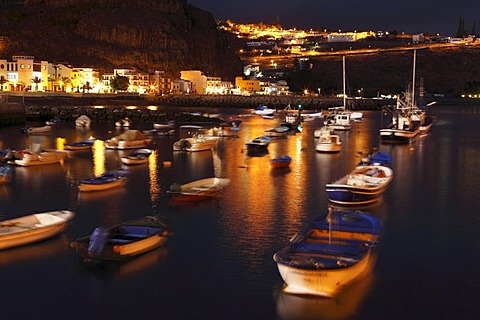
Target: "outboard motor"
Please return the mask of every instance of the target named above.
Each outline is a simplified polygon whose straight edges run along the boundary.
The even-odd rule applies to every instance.
[[[106,244],[108,237],[108,232],[105,228],[99,227],[97,227],[90,236],[90,241],[88,249],[88,252],[91,253],[98,255],[102,254],[104,248]]]

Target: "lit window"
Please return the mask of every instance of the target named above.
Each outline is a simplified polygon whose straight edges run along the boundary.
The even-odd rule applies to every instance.
[[[21,64],[21,69],[24,69],[25,68],[24,64]]]
[[[29,65],[28,63],[27,68],[30,69],[31,67],[30,63]]]

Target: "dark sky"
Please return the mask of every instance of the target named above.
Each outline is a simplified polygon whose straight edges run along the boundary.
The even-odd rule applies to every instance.
[[[391,31],[395,30],[400,32],[433,34],[438,33],[445,36],[454,36],[458,28],[460,19],[464,18],[466,30],[470,33],[475,22],[475,32],[480,34],[480,0],[474,0],[349,0],[219,0],[186,0],[191,4],[212,13],[216,20],[230,20],[237,23],[271,23],[278,18],[283,28],[297,27],[304,29],[325,27],[332,30],[353,31],[382,30]]]

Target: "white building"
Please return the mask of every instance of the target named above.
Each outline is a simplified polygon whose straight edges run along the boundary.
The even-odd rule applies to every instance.
[[[19,56],[13,56],[10,61],[4,59],[0,61],[0,78],[3,78],[9,82],[2,83],[2,89],[6,89],[3,91],[44,91],[48,90],[48,61],[35,61],[33,56],[17,55]]]

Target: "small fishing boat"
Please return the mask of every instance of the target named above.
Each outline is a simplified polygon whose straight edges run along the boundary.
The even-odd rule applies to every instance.
[[[285,168],[289,166],[292,160],[291,156],[285,155],[270,160],[271,167],[274,168]]]
[[[105,147],[108,149],[120,149],[118,150],[133,149],[144,148],[150,145],[152,139],[148,137],[142,132],[139,130],[126,130],[125,132],[119,135],[105,141]]]
[[[33,135],[38,135],[47,134],[51,133],[52,129],[52,127],[48,125],[40,127],[27,127],[22,130],[24,132]]]
[[[341,143],[340,138],[338,135],[332,134],[330,130],[327,126],[323,126],[320,130],[316,130],[315,133],[318,131],[319,133],[319,139],[317,142],[315,147],[317,152],[326,152],[331,153],[336,152],[340,152],[341,148]]]
[[[70,243],[70,247],[74,248],[82,257],[92,260],[107,260],[122,261],[130,259],[160,247],[167,241],[169,235],[165,221],[157,216],[148,216],[141,218],[132,220],[107,228],[97,227],[91,235],[80,238]]]
[[[263,150],[267,149],[268,145],[270,144],[272,139],[270,137],[266,136],[261,136],[253,139],[247,143],[246,144],[247,150]]]
[[[194,181],[186,184],[181,185],[176,183],[173,184],[167,192],[172,195],[175,200],[188,201],[197,201],[214,198],[218,197],[219,192],[227,186],[229,185],[230,181],[229,179],[212,177]]]
[[[277,111],[274,109],[269,108],[266,106],[260,106],[256,108],[255,109],[253,113],[257,115],[271,117],[269,116],[273,117],[273,114]]]
[[[83,128],[89,128],[91,123],[91,119],[88,116],[84,115],[80,115],[80,116],[76,118],[75,123],[76,127]]]
[[[379,151],[374,148],[374,152],[363,157],[358,165],[358,166],[363,165],[377,165],[388,166],[390,165],[392,161],[392,157],[387,153]]]
[[[13,170],[9,167],[4,166],[0,166],[0,184],[7,183],[11,181],[12,171]]]
[[[120,187],[125,185],[127,181],[127,176],[130,171],[123,169],[118,170],[106,172],[96,177],[81,180],[79,184],[79,189],[81,192],[85,192],[100,191]]]
[[[24,150],[22,151],[18,151],[14,152],[15,159],[8,162],[11,164],[22,166],[33,166],[53,164],[58,163],[67,157],[67,151],[57,150],[47,151],[33,152],[29,150]]]
[[[199,134],[195,133],[192,137],[187,138],[183,138],[177,141],[173,145],[173,151],[185,151],[192,152],[205,151],[213,149],[217,144],[220,138],[217,136],[208,136],[203,134]]]
[[[37,213],[0,222],[0,249],[6,249],[24,245],[41,241],[55,236],[62,232],[67,226],[70,220],[74,218],[74,213],[70,211],[63,210],[40,213]]]
[[[46,123],[47,126],[54,126],[58,125],[61,121],[61,119],[57,117],[54,117],[54,118],[47,120]]]
[[[339,204],[354,204],[359,205],[374,202],[386,189],[392,180],[393,178],[393,171],[390,167],[378,165],[361,165],[363,166],[358,166],[351,172],[345,176],[334,182],[326,185],[326,190],[330,201]]]
[[[175,125],[175,122],[173,121],[165,121],[163,122],[154,123],[153,125],[153,128],[159,130],[164,130],[162,131],[173,129]]]
[[[265,132],[266,136],[271,137],[281,137],[285,136],[288,131],[290,131],[290,128],[285,126],[278,126],[280,127],[270,128],[265,130]]]
[[[120,158],[122,162],[123,163],[127,165],[134,165],[147,163],[149,158],[153,151],[150,149],[139,149],[132,152],[128,155]]]
[[[91,149],[95,141],[95,139],[91,139],[87,140],[71,143],[64,144],[64,148],[65,150],[76,151],[83,150],[87,150]]]
[[[117,121],[115,121],[115,126],[118,127],[122,127],[126,128],[130,127],[131,123],[130,119],[126,117]]]
[[[380,220],[364,212],[330,209],[327,215],[315,219],[292,238],[287,245],[274,254],[273,258],[285,283],[283,291],[290,294],[315,295],[329,297],[334,297],[355,280],[368,274],[374,261],[374,248],[378,241],[382,228],[382,224]]]

